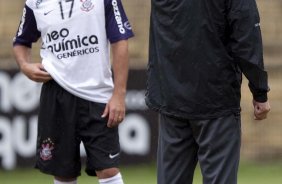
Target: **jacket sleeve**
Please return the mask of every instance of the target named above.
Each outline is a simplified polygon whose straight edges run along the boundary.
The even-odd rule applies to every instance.
[[[253,95],[254,100],[259,102],[263,102],[267,101],[267,93],[269,90],[267,73],[264,69],[263,55],[262,40],[260,26],[260,19],[259,14],[255,0],[227,0],[227,18],[230,29],[230,35],[228,44],[228,48],[229,52],[239,66],[243,73],[249,81],[249,87]]]

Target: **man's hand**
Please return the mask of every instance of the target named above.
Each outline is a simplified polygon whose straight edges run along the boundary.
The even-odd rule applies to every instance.
[[[103,118],[108,117],[108,121],[107,126],[110,128],[118,126],[123,120],[125,116],[125,103],[126,87],[128,75],[128,44],[127,40],[123,40],[116,42],[111,45],[113,57],[113,63],[114,83],[114,87],[113,94],[106,107],[104,111],[102,116]]]
[[[21,71],[30,79],[36,82],[46,82],[52,79],[52,78],[48,72],[46,72],[42,64],[40,63],[32,63],[31,60],[31,48],[21,45],[15,45],[13,48],[14,53],[16,61]]]
[[[258,102],[254,100],[253,99],[254,113],[254,119],[257,120],[262,120],[267,118],[267,115],[270,110],[270,105],[268,101],[267,101],[263,103]]]
[[[102,118],[104,118],[108,117],[108,121],[107,125],[110,129],[111,128],[118,126],[123,120],[125,116],[125,101],[123,96],[117,95],[113,95],[112,97],[106,106],[102,116]]]
[[[36,82],[46,82],[52,79],[52,78],[49,73],[44,70],[44,68],[41,63],[24,63],[26,64],[22,64],[21,69],[22,72],[30,79]]]

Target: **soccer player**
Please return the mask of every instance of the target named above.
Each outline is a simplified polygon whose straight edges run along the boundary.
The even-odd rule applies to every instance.
[[[195,165],[199,162],[204,184],[236,184],[240,150],[241,137],[240,102],[240,92],[242,73],[247,77],[253,97],[254,117],[257,120],[265,119],[270,108],[267,96],[268,89],[267,74],[264,69],[260,23],[259,15],[255,0],[193,0],[171,1],[152,0],[149,57],[148,72],[148,81],[146,102],[150,108],[159,112],[160,116],[160,123],[158,153],[158,184],[192,184]]]
[[[81,140],[85,147],[87,155],[86,171],[88,175],[97,175],[100,184],[122,184],[123,180],[118,168],[120,153],[118,130],[118,125],[123,121],[125,114],[125,98],[128,69],[128,39],[134,36],[120,0],[27,0],[23,11],[23,15],[13,45],[15,57],[21,71],[29,78],[34,81],[43,83],[40,100],[38,127],[37,154],[36,168],[45,173],[53,175],[55,184],[76,184],[81,168],[79,151]],[[41,37],[42,45],[40,52],[42,62],[36,63],[32,62],[31,51],[32,42],[36,42]],[[112,77],[109,47],[112,51],[114,81]]]

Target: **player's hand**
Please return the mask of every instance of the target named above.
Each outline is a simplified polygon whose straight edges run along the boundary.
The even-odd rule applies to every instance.
[[[45,71],[43,65],[40,63],[25,63],[25,64],[21,66],[21,71],[30,79],[36,82],[46,82],[52,79],[52,78],[49,73]]]
[[[109,117],[108,118],[107,126],[110,128],[116,127],[117,126],[122,122],[125,116],[125,101],[123,96],[117,95],[113,95],[112,97],[106,106],[104,111],[102,115],[102,119],[103,118]]]
[[[270,105],[268,101],[267,101],[263,103],[258,102],[254,100],[253,99],[254,113],[254,119],[257,120],[262,120],[267,118],[267,115],[270,110]]]

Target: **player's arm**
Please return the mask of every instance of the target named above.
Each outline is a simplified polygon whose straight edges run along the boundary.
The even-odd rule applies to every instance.
[[[113,62],[114,84],[114,88],[113,93],[111,98],[106,106],[103,116],[104,117],[108,116],[108,127],[114,127],[118,125],[124,119],[125,115],[125,101],[126,89],[128,74],[128,41],[126,40],[121,40],[111,45],[113,58]]]
[[[52,79],[50,75],[44,69],[41,63],[32,63],[31,60],[31,48],[28,47],[23,45],[15,45],[13,48],[14,55],[17,63],[21,71],[30,79],[36,82],[46,82]]]
[[[21,71],[29,78],[34,81],[39,82],[45,82],[51,79],[51,76],[46,72],[41,64],[42,63],[32,63],[31,60],[31,53],[32,43],[37,41],[39,38],[41,34],[37,29],[37,26],[35,18],[32,9],[25,5],[24,10],[23,8],[23,13],[19,27],[15,37],[13,41],[13,50],[16,61]]]
[[[128,72],[128,39],[134,36],[133,35],[130,24],[123,8],[121,0],[104,0],[105,6],[106,33],[111,45],[113,60],[114,85],[113,94],[104,111],[102,117],[108,117],[108,127],[113,127],[118,125],[124,119],[125,115],[125,103],[126,87]]]
[[[267,94],[269,90],[268,83],[268,78],[267,73],[264,69],[263,56],[262,42],[260,26],[260,21],[259,14],[255,0],[228,0],[228,8],[229,12],[227,17],[230,29],[230,41],[228,45],[228,49],[234,60],[239,66],[243,73],[249,81],[249,87],[253,95],[254,115],[256,120],[261,120],[266,118],[267,114],[270,110],[270,106],[268,101]]]

